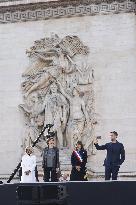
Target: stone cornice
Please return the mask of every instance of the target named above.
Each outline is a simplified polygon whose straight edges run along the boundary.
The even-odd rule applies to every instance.
[[[29,8],[33,6],[37,6],[35,7],[40,8],[42,5],[45,8],[52,8],[63,7],[74,6],[85,5],[96,4],[94,5],[103,4],[120,3],[122,3],[126,1],[131,2],[135,2],[135,0],[53,0],[49,1],[41,0],[19,0],[17,1],[9,1],[0,3],[0,12],[2,8],[9,9],[13,10],[12,9],[16,10],[17,9],[21,9],[22,7]]]
[[[115,0],[117,1],[111,0],[60,0],[56,0],[48,2],[37,2],[41,0],[31,0],[27,1],[27,4],[22,0],[13,5],[3,4],[3,7],[0,3],[0,23],[8,23],[24,21],[41,20],[52,18],[56,18],[80,16],[90,15],[103,14],[115,13],[130,12],[135,12],[136,8],[136,5],[135,0]]]

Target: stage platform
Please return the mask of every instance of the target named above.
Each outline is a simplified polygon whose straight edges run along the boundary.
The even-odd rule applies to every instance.
[[[46,183],[24,184],[4,184],[0,185],[0,205],[39,205],[48,205],[50,204],[55,205],[59,204],[64,205],[136,205],[136,181],[124,181],[96,182],[92,182],[76,182],[54,183]]]

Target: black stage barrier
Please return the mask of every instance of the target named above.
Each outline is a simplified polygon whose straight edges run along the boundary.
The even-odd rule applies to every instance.
[[[0,205],[42,205],[81,205],[136,205],[136,181],[113,181],[109,182],[77,182],[55,183],[47,183],[25,184],[6,184],[0,185]]]
[[[68,198],[66,184],[52,183],[45,183],[41,184],[33,184],[35,185],[29,184],[24,184],[18,185],[16,190],[17,196],[17,204],[20,205],[32,205],[30,204],[37,205],[37,204],[44,205],[67,205],[68,203]]]

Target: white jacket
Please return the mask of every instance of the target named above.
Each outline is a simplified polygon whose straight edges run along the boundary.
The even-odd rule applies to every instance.
[[[35,183],[36,181],[35,173],[36,163],[36,156],[34,155],[30,155],[30,156],[27,154],[25,154],[22,158],[21,164],[22,170],[21,183]],[[28,176],[27,174],[26,176],[25,172],[30,170],[31,171]]]

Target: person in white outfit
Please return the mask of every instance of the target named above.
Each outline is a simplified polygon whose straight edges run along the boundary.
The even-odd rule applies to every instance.
[[[21,179],[21,183],[35,183],[36,181],[35,173],[36,165],[36,156],[31,154],[33,153],[33,151],[32,147],[27,147],[25,151],[26,152],[25,155],[23,155],[21,163],[22,173]]]

